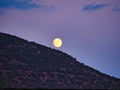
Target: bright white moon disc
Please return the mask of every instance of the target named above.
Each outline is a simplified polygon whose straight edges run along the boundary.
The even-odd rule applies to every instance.
[[[56,47],[61,47],[62,45],[62,40],[59,38],[55,38],[53,41],[53,45]]]

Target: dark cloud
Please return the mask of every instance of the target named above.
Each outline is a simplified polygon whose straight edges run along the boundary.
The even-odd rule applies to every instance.
[[[111,4],[88,4],[90,5],[86,5],[83,7],[83,11],[92,11],[100,9],[110,5]]]
[[[118,12],[120,12],[120,2],[116,2],[118,3],[115,3],[111,11]]]
[[[13,8],[18,9],[31,9],[40,7],[44,7],[44,5],[40,4],[42,5],[34,3],[33,4],[32,0],[0,0],[0,8],[7,9]]]
[[[120,8],[113,8],[112,11],[120,12]]]

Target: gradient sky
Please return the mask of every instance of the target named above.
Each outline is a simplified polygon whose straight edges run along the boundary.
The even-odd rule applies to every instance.
[[[30,41],[33,41],[46,46],[53,48],[52,42],[55,37],[60,37],[63,41],[63,46],[59,48],[54,48],[63,51],[74,57],[79,61],[104,73],[120,78],[120,0],[0,0],[0,32],[2,32],[18,36],[19,37],[26,39]]]

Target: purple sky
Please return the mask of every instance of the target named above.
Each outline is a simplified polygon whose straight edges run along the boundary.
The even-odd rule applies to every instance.
[[[18,36],[19,37],[26,39],[30,41],[33,41],[46,46],[53,48],[52,41],[55,37],[60,37],[63,41],[63,45],[60,49],[59,47],[58,49],[67,53],[74,57],[79,61],[100,71],[107,74],[120,78],[120,24],[120,0],[0,0],[0,32],[2,32]]]

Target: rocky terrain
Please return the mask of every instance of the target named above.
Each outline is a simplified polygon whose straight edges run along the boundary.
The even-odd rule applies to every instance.
[[[15,36],[3,33],[0,33],[0,88],[36,88],[55,89],[103,89],[120,89],[120,79],[104,74],[98,71],[91,67],[87,66],[82,63],[77,61],[76,59],[69,55],[61,51],[56,50],[36,43],[34,42],[30,42],[26,40],[19,38]]]

